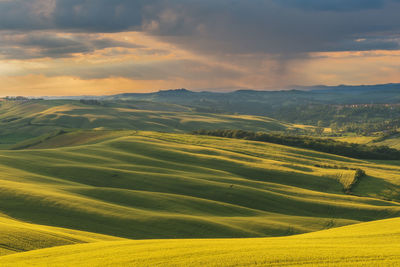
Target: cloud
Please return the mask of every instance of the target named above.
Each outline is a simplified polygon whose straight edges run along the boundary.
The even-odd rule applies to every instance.
[[[376,9],[383,8],[386,0],[330,0],[326,1],[316,0],[275,0],[276,3],[290,7],[293,7],[307,10],[328,11],[343,12],[364,10],[365,9]]]
[[[346,40],[340,43],[335,43],[331,45],[331,47],[327,46],[326,52],[343,51],[361,51],[384,50],[400,50],[400,37],[392,36],[394,37],[386,36],[387,37],[369,38],[361,38],[350,40]]]
[[[186,79],[194,81],[209,79],[209,80],[220,79],[231,79],[240,77],[244,74],[234,69],[222,66],[216,63],[207,63],[194,60],[180,59],[146,62],[123,61],[125,62],[114,62],[106,64],[86,64],[79,66],[66,64],[65,62],[54,63],[48,66],[29,71],[30,75],[39,75],[45,73],[47,77],[67,76],[76,77],[85,80],[111,78],[115,77],[122,78],[126,78],[134,80],[163,80]],[[17,74],[22,76],[29,74],[24,72]]]
[[[3,33],[0,37],[0,56],[7,59],[22,59],[45,58],[64,58],[73,56],[75,54],[82,53],[86,54],[95,52],[97,50],[116,47],[127,48],[142,48],[142,46],[133,43],[115,40],[110,38],[101,37],[93,35],[81,34],[59,34],[55,32],[41,32],[19,33],[12,32],[7,34]]]
[[[48,28],[53,27],[52,20],[52,13],[54,9],[55,4],[54,0],[34,0],[30,1],[26,0],[2,0],[0,3],[0,30],[28,30]]]
[[[389,1],[379,3],[380,1],[357,0],[339,1],[335,0],[317,1],[289,1],[298,3],[294,6],[288,6],[289,2],[285,4],[275,1],[235,1],[224,0],[212,2],[207,0],[195,5],[187,4],[169,5],[159,11],[158,15],[146,21],[146,30],[163,39],[189,49],[194,49],[199,52],[240,54],[253,53],[283,54],[296,56],[306,53],[326,51],[338,51],[339,46],[343,51],[354,48],[353,39],[370,37],[383,39],[387,36],[390,40],[392,35],[400,32],[400,22],[398,14],[400,7],[399,2]],[[348,12],[325,12],[329,10],[334,11],[342,10],[346,7]],[[312,6],[316,7],[310,12]],[[381,44],[379,48],[385,48]],[[349,43],[349,47],[344,46]]]
[[[48,67],[26,70],[33,73],[53,76],[62,74],[89,79],[105,77],[122,77],[141,80],[180,79],[215,82],[218,74],[234,84],[249,84],[260,87],[264,84],[297,83],[301,68],[316,58],[312,56],[321,52],[366,51],[381,50],[391,51],[400,49],[400,0],[206,0],[0,0],[0,56],[4,59],[51,59],[57,60],[71,58],[71,62],[63,61],[64,66],[54,66],[49,60]],[[143,35],[157,41],[144,43],[131,39],[125,42],[123,38],[107,38],[108,34],[128,34],[132,32],[139,32]],[[103,63],[93,64],[88,60],[79,61],[86,55],[92,55],[99,51],[96,55],[104,57],[94,59]],[[152,47],[156,43],[164,43],[169,45]]]
[[[103,32],[112,32],[139,29],[142,23],[144,8],[148,2],[145,0],[111,0],[57,0],[55,6],[53,13],[53,20],[55,25],[59,28],[80,31]]]
[[[380,38],[400,32],[400,23],[398,13],[400,6],[400,1],[396,0],[256,0],[249,1],[245,0],[134,0],[9,0],[0,2],[0,29],[26,31],[41,29],[68,32],[79,32],[96,33],[130,31],[142,31],[164,40],[191,50],[210,53],[244,53],[296,54],[331,50],[336,52],[338,46],[345,50],[348,43],[351,50],[354,46],[351,40],[370,36]]]

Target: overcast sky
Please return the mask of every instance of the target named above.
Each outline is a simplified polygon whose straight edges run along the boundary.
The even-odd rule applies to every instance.
[[[307,85],[368,84],[400,82],[400,0],[0,0],[0,95],[49,95],[110,94],[122,92],[143,92],[174,88],[202,89],[223,91],[241,88],[258,89],[278,89],[291,88],[295,85]]]

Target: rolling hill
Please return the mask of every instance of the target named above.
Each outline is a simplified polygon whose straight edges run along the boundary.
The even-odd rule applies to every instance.
[[[201,113],[196,112],[189,108],[172,104],[157,103],[146,101],[112,102],[100,103],[87,101],[67,100],[55,100],[49,101],[37,100],[7,101],[0,101],[0,145],[4,148],[24,140],[61,130],[80,129],[95,129],[99,128],[113,130],[127,129],[136,130],[146,130],[168,132],[188,132],[199,129],[213,129],[218,128],[269,131],[279,131],[296,128],[301,129],[301,127],[280,122],[271,118],[246,115],[232,115]]]
[[[29,149],[0,151],[0,211],[8,216],[21,221],[136,239],[163,238],[264,237],[297,234],[366,221],[400,216],[400,204],[389,200],[399,200],[398,182],[400,183],[399,167],[387,163],[351,159],[307,150],[257,142],[180,134],[127,131],[120,132],[98,131],[82,131],[67,133],[51,138]],[[345,194],[344,190],[354,176],[354,170],[315,167],[322,161],[326,164],[362,168],[368,173],[351,191],[358,196]],[[55,143],[63,144],[68,146],[54,148]]]
[[[333,266],[396,266],[400,264],[400,219],[391,219],[381,221],[365,223],[296,236],[279,238],[237,239],[176,240],[129,241],[103,242],[65,246],[22,253],[0,257],[0,266],[41,266],[45,265],[56,266],[63,266],[67,263],[74,266],[171,266]]]
[[[384,140],[377,140],[378,142],[374,141],[376,142],[373,144],[385,145],[393,148],[400,149],[400,134],[398,133],[390,135],[388,138],[381,138]]]
[[[31,265],[91,265],[108,265],[135,264],[147,266],[162,265],[301,265],[330,264],[339,262],[343,265],[394,263],[399,262],[398,233],[399,219],[386,219],[400,216],[400,167],[397,161],[361,160],[298,148],[262,142],[177,133],[165,133],[130,130],[62,130],[54,134],[48,134],[17,144],[13,150],[0,150],[0,266]],[[356,168],[364,170],[367,175],[358,181],[354,181]]]
[[[1,242],[0,247],[0,256],[15,253],[38,249],[72,244],[96,242],[103,241],[114,241],[123,240],[123,239],[114,237],[79,231],[62,228],[58,228],[32,224],[19,221],[4,217],[0,217],[0,238]]]

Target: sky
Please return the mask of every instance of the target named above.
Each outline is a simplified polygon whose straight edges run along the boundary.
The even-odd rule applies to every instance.
[[[183,88],[198,90],[228,91],[239,89],[275,90],[292,88],[296,86],[323,85],[396,83],[400,81],[400,0],[70,0],[0,0],[0,95],[25,95],[29,96],[60,95],[105,95],[126,92],[150,92],[164,89]]]

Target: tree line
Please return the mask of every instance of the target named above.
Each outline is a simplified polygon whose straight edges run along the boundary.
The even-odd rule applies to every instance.
[[[322,152],[338,155],[361,159],[395,160],[400,160],[400,151],[386,146],[381,146],[358,144],[338,141],[327,138],[318,138],[307,136],[298,136],[278,133],[255,132],[240,130],[197,130],[192,134],[203,135],[250,140],[257,141],[266,142],[302,148],[310,149]]]

